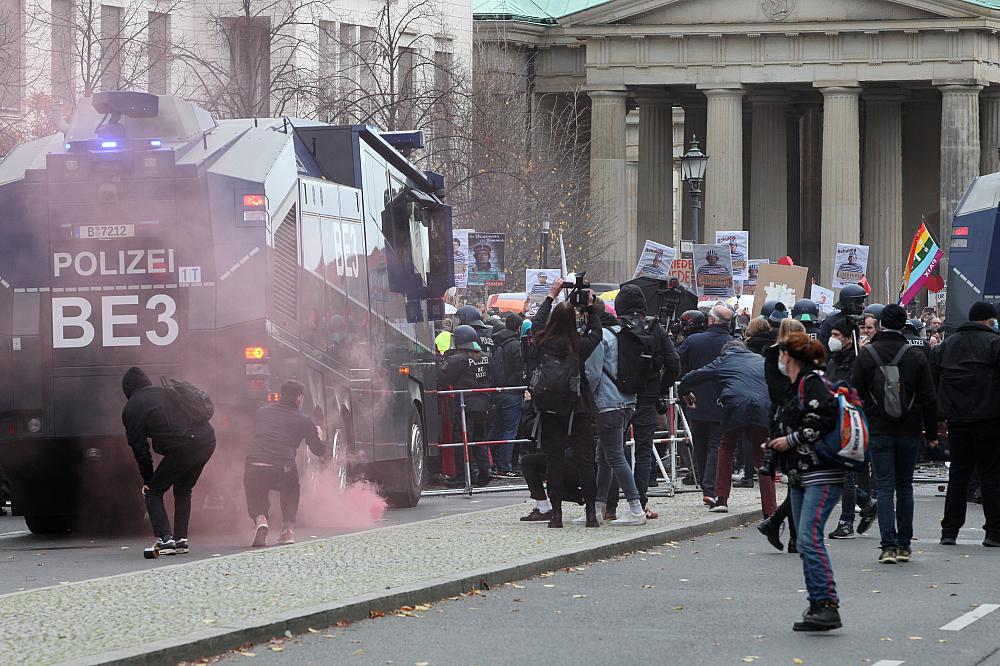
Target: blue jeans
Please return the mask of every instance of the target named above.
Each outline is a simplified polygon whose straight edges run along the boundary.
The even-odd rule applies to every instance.
[[[809,600],[817,602],[827,600],[839,603],[833,573],[824,539],[825,526],[829,516],[840,500],[843,488],[838,484],[823,484],[801,487],[793,486],[789,487],[793,518],[797,532],[796,545],[802,561],[805,581]]]
[[[596,418],[599,441],[597,483],[597,499],[604,501],[610,490],[612,471],[628,502],[639,501],[640,497],[632,472],[624,453],[624,434],[626,425],[631,417],[632,409],[620,409],[599,413]]]
[[[882,548],[910,548],[913,533],[913,516],[914,506],[912,481],[921,446],[920,437],[877,435],[871,437],[870,446],[873,470],[877,485],[877,512]],[[895,494],[895,505],[892,499]]]
[[[506,440],[511,440],[516,438],[522,410],[522,402],[523,398],[521,392],[506,392],[500,394],[498,398],[499,414],[499,421],[494,430],[495,439]],[[512,443],[490,446],[492,452],[494,463],[500,471],[512,471],[512,454],[515,447]]]

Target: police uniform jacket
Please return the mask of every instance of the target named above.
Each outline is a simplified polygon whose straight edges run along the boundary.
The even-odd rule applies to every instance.
[[[488,354],[478,351],[461,349],[453,352],[445,361],[444,366],[438,377],[438,390],[445,390],[449,388],[460,389],[491,388],[490,360]],[[486,412],[489,408],[491,402],[490,393],[471,393],[465,395],[466,412]],[[454,404],[459,405],[459,400],[457,395],[454,399]]]

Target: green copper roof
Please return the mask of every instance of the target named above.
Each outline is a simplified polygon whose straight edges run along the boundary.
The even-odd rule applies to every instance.
[[[531,23],[552,25],[558,23],[558,19],[615,0],[473,0],[473,15],[476,20],[510,20]],[[1000,9],[1000,0],[962,0],[969,4],[992,9]]]

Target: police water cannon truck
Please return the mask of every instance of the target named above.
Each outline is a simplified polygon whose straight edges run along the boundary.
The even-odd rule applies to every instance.
[[[1000,173],[992,173],[975,178],[955,211],[949,245],[946,281],[947,287],[946,330],[953,331],[966,320],[972,304],[978,301],[988,301],[1000,307],[1000,216]]]
[[[306,406],[352,474],[375,480],[393,505],[415,505],[427,475],[427,457],[435,438],[437,405],[425,392],[436,384],[432,320],[443,318],[445,292],[453,285],[451,216],[440,175],[420,171],[391,144],[395,137],[364,126],[335,126],[290,118],[219,120],[179,97],[110,91],[80,102],[64,132],[17,146],[0,161],[0,207],[4,242],[0,246],[0,466],[12,482],[13,507],[37,533],[67,531],[84,517],[118,525],[143,517],[139,481],[123,432],[121,379],[128,366],[140,365],[153,377],[183,378],[206,390],[215,399],[218,448],[204,475],[205,503],[238,501],[243,457],[256,410],[287,377],[298,377],[307,387]],[[420,132],[401,135],[407,151],[420,142]]]

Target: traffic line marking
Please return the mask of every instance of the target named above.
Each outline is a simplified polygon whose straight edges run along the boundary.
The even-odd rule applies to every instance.
[[[871,665],[873,666],[900,666],[906,662],[899,660],[881,660]]]
[[[983,604],[941,627],[940,631],[959,631],[1000,608],[1000,604]]]

